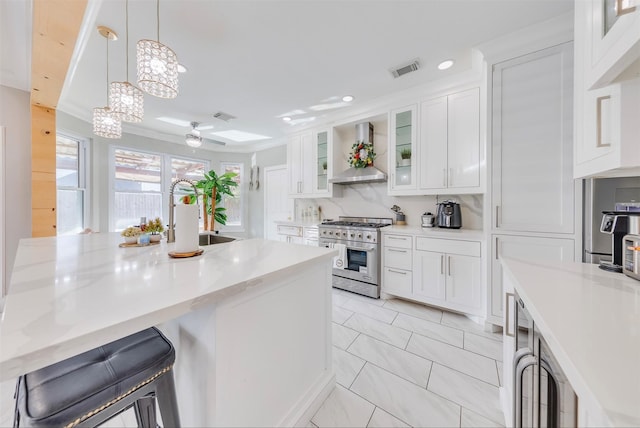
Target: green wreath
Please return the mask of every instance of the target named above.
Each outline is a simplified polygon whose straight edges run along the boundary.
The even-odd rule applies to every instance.
[[[349,163],[352,167],[359,168],[364,168],[369,166],[373,166],[373,161],[376,155],[373,149],[373,144],[367,144],[362,141],[358,141],[352,145],[352,152],[349,157]]]

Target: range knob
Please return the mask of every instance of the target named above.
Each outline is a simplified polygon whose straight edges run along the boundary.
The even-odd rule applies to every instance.
[[[355,237],[355,235],[352,231],[352,233],[350,233],[350,237],[353,238]]]
[[[333,232],[331,231],[329,231],[329,235],[333,235]]]
[[[369,235],[371,234],[367,235],[367,240],[371,240],[371,235]]]
[[[347,232],[343,232],[342,234],[345,238],[347,236]]]
[[[361,239],[362,237],[362,233],[358,233],[357,236],[357,237]]]

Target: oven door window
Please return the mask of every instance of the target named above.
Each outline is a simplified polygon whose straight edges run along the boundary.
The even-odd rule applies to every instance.
[[[367,251],[361,250],[351,249],[347,249],[347,269],[350,270],[362,273],[368,273],[367,268]]]

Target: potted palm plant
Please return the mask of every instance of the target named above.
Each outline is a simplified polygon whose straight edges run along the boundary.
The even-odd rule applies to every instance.
[[[217,206],[222,200],[223,195],[234,197],[232,189],[238,185],[233,179],[238,175],[232,172],[229,172],[219,175],[213,170],[204,174],[204,178],[196,183],[196,187],[202,191],[203,199],[203,214],[204,230],[208,230],[213,231],[215,222],[223,225],[226,224],[227,217],[225,208]],[[189,203],[195,203],[196,199],[195,195],[190,195]]]

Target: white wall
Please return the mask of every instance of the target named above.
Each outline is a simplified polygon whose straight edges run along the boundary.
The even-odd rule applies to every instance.
[[[6,273],[7,284],[8,284],[14,261],[19,240],[31,236],[31,150],[30,93],[5,86],[0,86],[0,125],[6,127],[5,175],[7,182],[4,196],[6,209],[4,213],[6,225],[5,237]]]

